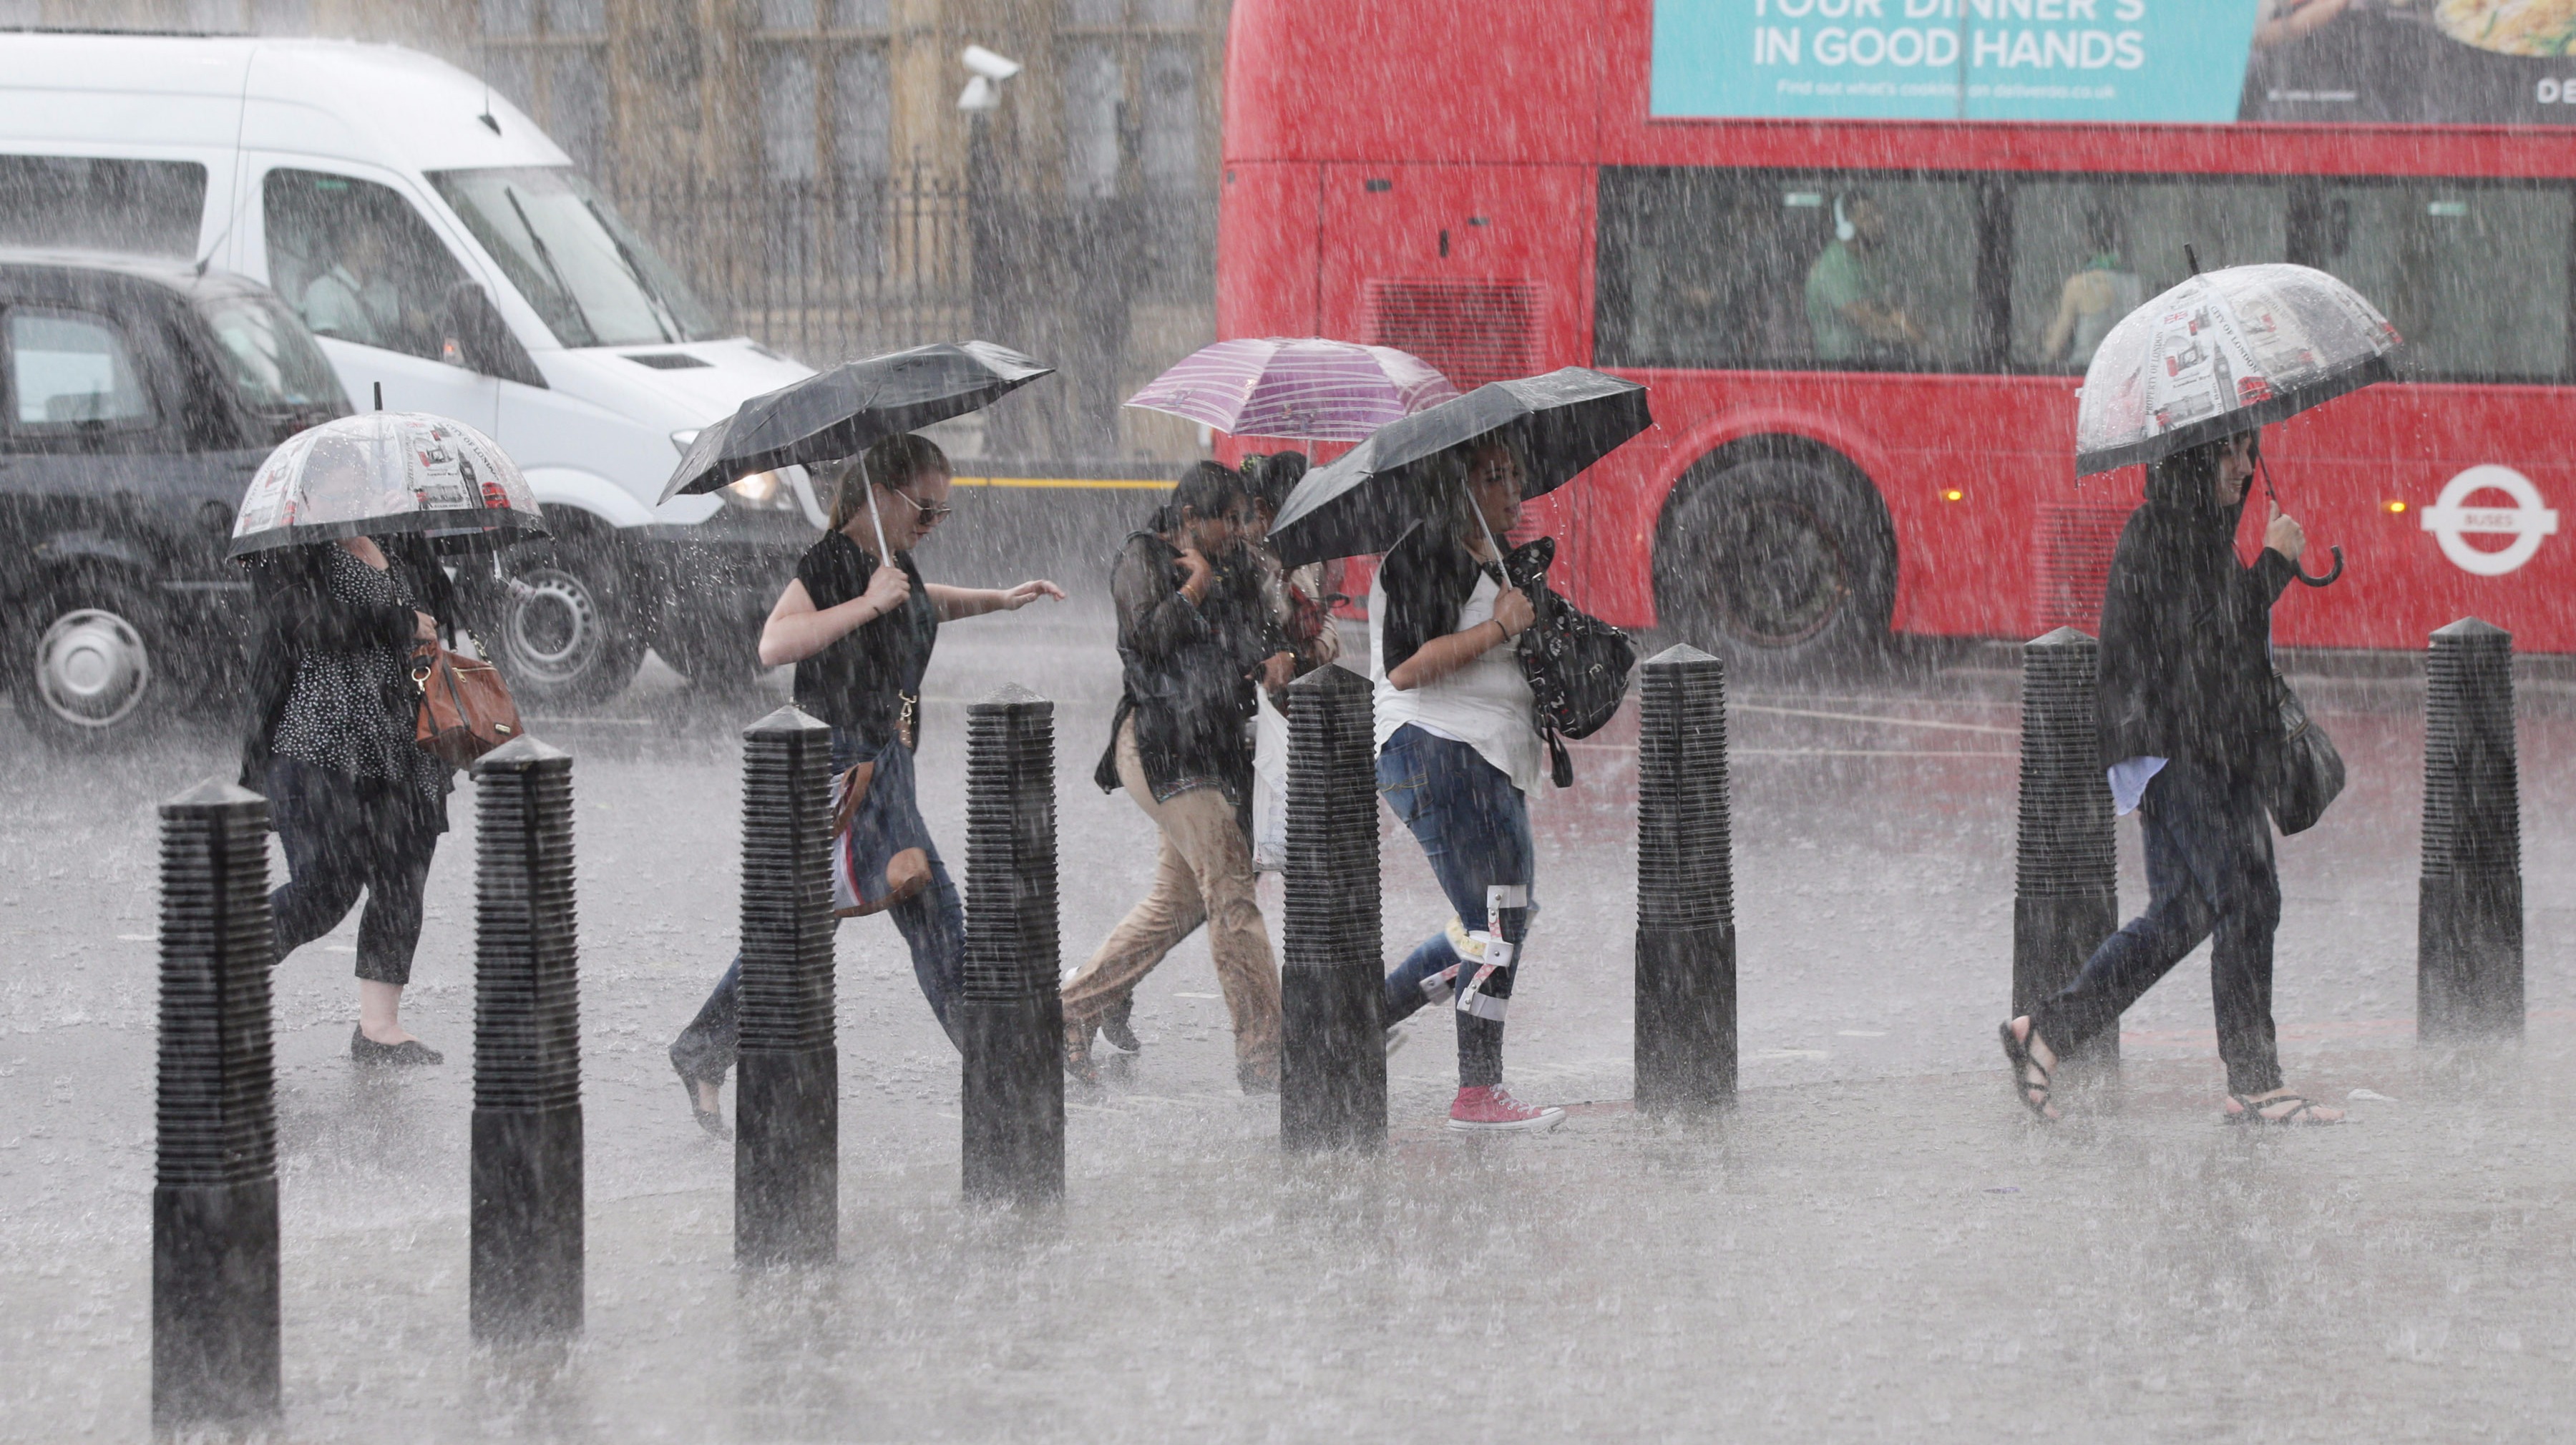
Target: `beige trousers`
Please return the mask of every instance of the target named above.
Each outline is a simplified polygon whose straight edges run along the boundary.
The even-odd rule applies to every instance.
[[[1120,729],[1117,751],[1118,774],[1124,788],[1159,829],[1160,849],[1153,887],[1061,989],[1068,1036],[1084,1040],[1113,1001],[1129,992],[1169,951],[1203,923],[1208,924],[1215,971],[1233,1021],[1238,1069],[1247,1079],[1276,1080],[1282,1011],[1279,978],[1255,892],[1255,874],[1248,841],[1233,806],[1216,788],[1198,788],[1158,803],[1143,772],[1131,721]]]

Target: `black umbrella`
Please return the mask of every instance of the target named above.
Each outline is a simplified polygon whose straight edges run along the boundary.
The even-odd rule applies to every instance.
[[[1271,545],[1289,567],[1323,559],[1385,552],[1439,507],[1428,462],[1463,443],[1495,434],[1516,448],[1524,469],[1524,498],[1554,490],[1652,424],[1645,387],[1585,368],[1569,367],[1541,376],[1486,384],[1460,397],[1387,424],[1331,465],[1310,472],[1286,499],[1269,534]]]
[[[972,412],[1053,370],[1020,353],[981,340],[956,344],[933,344],[843,364],[743,402],[733,415],[702,430],[690,445],[660,499],[717,490],[747,475],[782,466],[837,459],[857,454],[878,440]]]

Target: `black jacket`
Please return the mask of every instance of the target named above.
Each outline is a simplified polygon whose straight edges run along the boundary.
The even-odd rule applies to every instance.
[[[1203,602],[1192,604],[1181,592],[1180,551],[1153,531],[1131,534],[1112,567],[1111,587],[1117,615],[1123,691],[1094,780],[1106,792],[1118,788],[1116,741],[1120,728],[1133,716],[1141,764],[1158,801],[1191,784],[1214,783],[1240,808],[1250,800],[1252,745],[1247,724],[1256,711],[1254,673],[1264,658],[1286,648],[1261,589],[1261,571],[1249,555],[1212,558],[1218,576]]]
[[[308,652],[342,651],[380,643],[409,647],[415,627],[412,608],[363,609],[333,598],[326,583],[324,549],[337,544],[320,543],[256,553],[242,559],[258,603],[249,649],[246,694],[248,713],[240,784],[255,791],[264,790],[274,731],[292,691],[300,662]],[[396,536],[377,539],[403,591],[435,618],[451,643],[456,622],[456,589],[425,543],[414,537]],[[416,703],[411,697],[388,695],[387,708],[397,714]]]
[[[2277,745],[2280,731],[2269,647],[2269,610],[2296,570],[2281,554],[2266,547],[2250,568],[2237,563],[2233,540],[2243,503],[2221,509],[2211,500],[2209,471],[2180,460],[2150,467],[2146,500],[2123,528],[2111,566],[2102,617],[2097,704],[2098,740],[2106,766],[2134,756],[2157,756],[2239,773],[2259,772]]]

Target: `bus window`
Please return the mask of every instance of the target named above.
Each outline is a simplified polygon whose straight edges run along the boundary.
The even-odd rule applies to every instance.
[[[2012,214],[2012,356],[2017,369],[2082,373],[2104,335],[2124,314],[2189,275],[2184,246],[2192,246],[2204,268],[2285,260],[2289,201],[2284,184],[2268,181],[2136,181],[2096,179],[2028,181],[2015,187]]]
[[[2414,380],[2556,382],[2568,375],[2570,246],[2576,211],[2566,190],[2552,186],[2336,182],[2319,185],[2294,214],[2294,258],[2335,274],[2378,304],[2408,343],[2398,360],[2403,373]]]
[[[1973,179],[1705,170],[1603,169],[1596,353],[1602,366],[1960,371],[1977,364],[1978,187]]]
[[[409,203],[390,187],[341,176],[278,168],[265,177],[263,203],[271,285],[316,335],[431,359],[441,359],[447,290],[464,278],[460,267]]]

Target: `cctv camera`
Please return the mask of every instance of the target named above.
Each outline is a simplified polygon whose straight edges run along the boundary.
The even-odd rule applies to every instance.
[[[983,78],[997,82],[1009,79],[1018,74],[1025,68],[1022,64],[979,45],[969,44],[963,52],[961,59],[966,68]]]
[[[988,77],[979,74],[971,77],[956,102],[959,110],[971,113],[989,112],[998,109],[1000,102],[1000,91]]]

